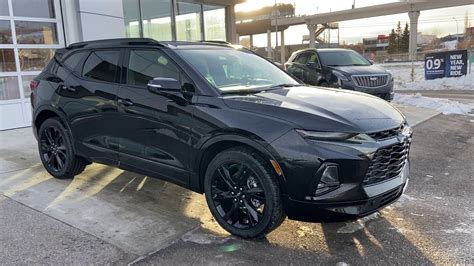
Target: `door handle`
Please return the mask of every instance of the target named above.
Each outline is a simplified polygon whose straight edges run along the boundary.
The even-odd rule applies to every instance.
[[[74,88],[69,86],[63,85],[62,84],[60,88],[63,90],[66,90],[71,92],[75,92],[77,90]]]
[[[125,99],[119,98],[118,101],[119,104],[126,106],[130,106],[134,105],[133,101],[132,101],[129,99]]]

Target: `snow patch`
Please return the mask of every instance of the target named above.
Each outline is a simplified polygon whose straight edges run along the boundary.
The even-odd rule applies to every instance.
[[[342,227],[337,230],[337,233],[348,234],[353,233],[357,231],[362,230],[367,222],[374,220],[380,217],[380,214],[381,213],[377,212],[362,218],[354,222],[348,223]]]
[[[468,105],[460,103],[459,102],[446,99],[432,98],[423,96],[419,93],[415,94],[395,94],[394,102],[401,104],[411,105],[413,106],[436,110],[445,114],[460,114],[467,115],[471,112],[472,108]]]

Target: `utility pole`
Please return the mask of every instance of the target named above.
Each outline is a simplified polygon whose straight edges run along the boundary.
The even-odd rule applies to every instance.
[[[277,4],[277,0],[275,0],[274,7],[273,11],[275,20],[275,38],[276,42],[275,43],[275,53],[273,55],[275,63],[277,59],[276,56],[277,53],[276,52],[278,45],[278,23],[277,16],[278,11]]]

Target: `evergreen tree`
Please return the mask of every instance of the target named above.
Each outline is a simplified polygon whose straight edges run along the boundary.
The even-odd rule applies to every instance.
[[[401,40],[402,32],[400,20],[397,25],[397,27],[395,31],[396,33],[396,40],[397,48],[397,52],[401,52],[401,45],[402,41]]]
[[[406,23],[404,30],[401,36],[400,51],[401,52],[405,53],[408,52],[409,48],[409,43],[410,33],[408,23]]]
[[[393,54],[398,53],[397,39],[397,35],[394,29],[392,29],[391,34],[390,32],[389,39],[388,52],[389,54]]]

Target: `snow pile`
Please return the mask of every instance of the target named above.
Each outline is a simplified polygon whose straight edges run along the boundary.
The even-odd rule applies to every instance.
[[[394,79],[394,83],[395,89],[408,82],[411,82],[411,62],[398,62],[396,63],[390,63],[380,64],[380,66],[387,70],[389,70],[392,74]],[[424,62],[414,62],[414,73],[415,81],[419,81],[424,80]]]
[[[409,105],[436,110],[445,114],[463,114],[465,115],[471,112],[472,107],[452,100],[435,98],[425,97],[418,93],[414,95],[412,94],[395,94],[394,101],[396,103]]]
[[[406,90],[474,90],[474,75],[469,75],[463,76],[461,77],[445,78],[430,80],[424,80],[399,84],[395,89]]]

